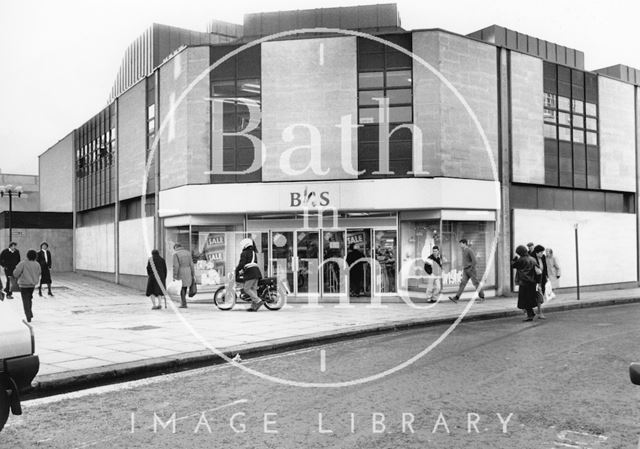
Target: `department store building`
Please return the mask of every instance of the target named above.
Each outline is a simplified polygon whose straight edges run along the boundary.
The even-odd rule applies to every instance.
[[[278,276],[295,297],[331,301],[350,290],[344,260],[350,250],[358,249],[365,258],[362,283],[365,298],[395,298],[400,290],[420,294],[425,284],[424,260],[436,244],[443,250],[445,291],[457,288],[461,273],[458,239],[467,238],[477,255],[479,274],[485,273],[486,289],[508,295],[514,288],[509,262],[517,245],[531,241],[553,248],[563,269],[559,287],[576,287],[575,227],[578,231],[581,286],[638,285],[638,95],[640,71],[621,65],[587,72],[583,52],[493,25],[465,36],[440,29],[403,30],[395,4],[380,5],[247,14],[242,26],[213,20],[205,33],[154,24],[127,49],[106,107],[41,155],[39,164],[69,174],[41,187],[41,210],[68,210],[64,199],[73,198],[75,270],[128,285],[143,286],[149,249],[159,247],[170,265],[174,242],[191,250],[201,291],[212,289],[233,271],[239,255],[238,242],[248,234],[256,241],[264,274]],[[320,26],[334,31],[308,30]]]

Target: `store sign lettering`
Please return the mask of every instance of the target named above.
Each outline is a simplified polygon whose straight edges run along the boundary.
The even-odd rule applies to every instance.
[[[290,207],[302,207],[306,206],[315,207],[321,207],[328,206],[330,203],[329,191],[316,192],[314,191],[309,191],[305,188],[304,192],[290,192]]]

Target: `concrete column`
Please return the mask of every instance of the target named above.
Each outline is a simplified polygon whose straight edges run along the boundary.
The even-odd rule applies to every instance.
[[[120,122],[118,106],[119,99],[116,99],[114,103],[116,114],[116,140],[115,159],[113,163],[115,164],[115,195],[114,218],[114,275],[115,283],[119,283],[119,203],[119,153],[118,149],[120,145],[121,134],[120,133]]]
[[[637,254],[640,254],[640,87],[636,86],[634,90],[635,118],[635,157],[636,167],[635,176],[636,182],[635,195],[636,205],[635,203],[636,223],[636,234]],[[636,260],[637,276],[637,280],[640,285],[640,265]]]
[[[496,266],[497,282],[496,295],[501,296],[509,295],[512,291],[510,262],[512,250],[511,233],[511,219],[509,195],[511,180],[511,135],[510,98],[511,94],[510,87],[510,54],[506,49],[498,48],[498,120],[499,134],[498,141],[499,158],[498,165],[501,187],[501,209],[498,213],[500,214],[501,227],[499,231],[496,255]]]

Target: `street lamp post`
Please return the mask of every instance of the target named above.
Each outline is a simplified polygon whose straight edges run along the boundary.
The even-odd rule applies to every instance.
[[[9,244],[13,240],[12,237],[12,200],[14,196],[18,197],[22,197],[23,190],[21,186],[5,185],[0,187],[0,197],[8,196],[9,200],[9,213],[8,217],[9,225],[8,223],[9,231]]]

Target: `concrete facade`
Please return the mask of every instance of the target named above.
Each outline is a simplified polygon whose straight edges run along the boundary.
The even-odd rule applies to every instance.
[[[72,132],[59,141],[45,152],[39,156],[39,168],[40,186],[47,186],[39,191],[40,199],[40,205],[39,210],[45,212],[73,212],[73,176],[66,176],[67,173],[73,173],[74,169],[74,137]]]
[[[524,244],[530,241],[552,248],[561,268],[560,287],[576,287],[576,275],[574,225],[578,224],[580,272],[580,285],[610,284],[637,281],[637,253],[636,246],[630,243],[636,241],[636,219],[634,214],[575,211],[545,211],[522,209],[514,209],[513,214],[513,245]]]
[[[75,240],[76,246],[75,251],[76,269],[83,270],[114,273],[115,269],[114,248],[115,250],[114,233],[114,223],[103,223],[76,228],[75,233]]]
[[[537,184],[545,184],[543,120],[543,60],[511,51],[511,119],[512,141],[511,153],[512,161],[512,181],[517,182]]]
[[[118,100],[118,128],[117,132],[118,138],[118,175],[119,201],[134,197],[139,197],[142,193],[143,180],[145,169],[147,128],[146,123],[146,84],[143,80],[126,91]]]
[[[153,247],[153,217],[147,217],[145,218],[122,221],[119,224],[119,270],[120,274],[135,275],[146,276],[146,265],[147,259],[151,256],[150,252]]]
[[[496,179],[490,162],[489,151],[497,165],[498,159],[498,111],[497,52],[494,46],[440,31],[429,31],[413,33],[413,52],[424,60],[442,75],[444,81],[414,59],[414,116],[414,122],[423,132],[423,166],[429,175],[490,180]],[[474,115],[486,137],[486,144],[474,119]]]
[[[205,76],[186,93],[187,88],[210,66],[209,47],[189,47],[176,55],[160,68],[160,102],[159,106],[160,128],[167,119],[165,128],[160,130],[160,187],[166,189],[187,184],[209,183],[211,166],[210,141],[210,103],[208,99],[210,95],[209,77]],[[184,93],[184,99],[179,103],[177,102]]]
[[[47,242],[52,255],[52,277],[55,284],[55,272],[68,272],[73,270],[73,229],[49,229],[13,228],[13,240],[17,242],[22,256],[26,258],[26,252],[30,249],[39,250],[41,242]],[[8,229],[0,229],[0,242],[8,242],[9,237],[9,233]],[[3,244],[3,248],[7,245]]]
[[[351,124],[355,125],[357,120],[357,57],[355,37],[342,37],[271,42],[262,43],[262,130],[263,142],[266,148],[266,157],[261,176],[264,181],[335,179],[355,179],[356,175],[347,171],[341,157],[342,150],[340,124],[341,117],[348,116]],[[351,137],[346,142],[350,147],[346,157],[350,167],[357,168],[357,131],[351,130]],[[316,173],[308,166],[313,159],[317,168]]]
[[[634,86],[602,76],[598,80],[599,99],[600,151],[600,173],[602,189],[632,192],[636,192],[636,181],[635,160],[636,156],[635,139],[635,111]]]

